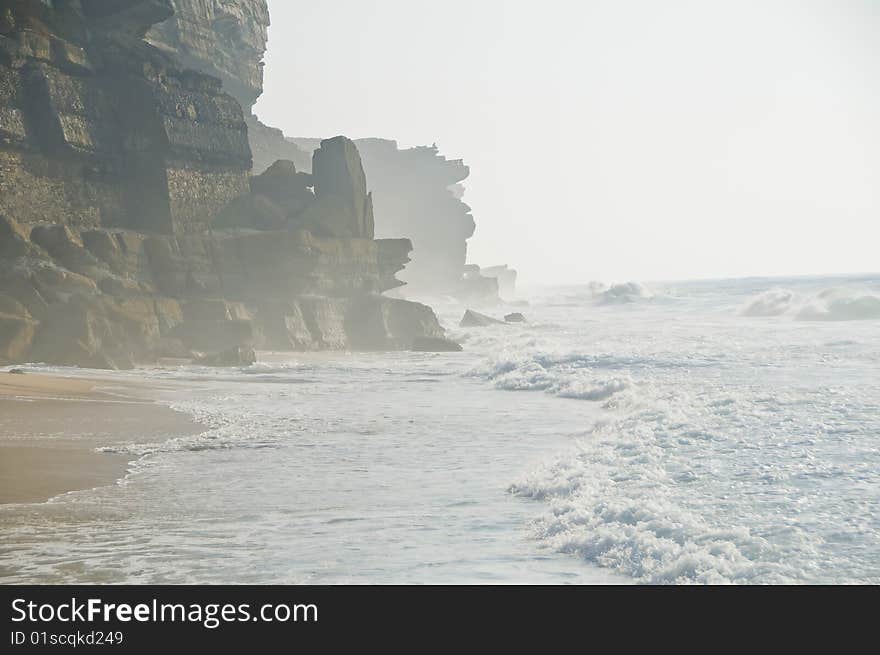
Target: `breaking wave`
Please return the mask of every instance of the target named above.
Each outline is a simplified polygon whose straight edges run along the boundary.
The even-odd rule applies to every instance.
[[[840,321],[873,320],[880,319],[880,296],[868,292],[843,288],[833,288],[821,292],[807,302],[799,311],[796,317],[800,320],[827,321]]]
[[[642,584],[701,583],[786,583],[810,581],[823,569],[834,568],[840,577],[866,564],[855,555],[851,563],[822,547],[830,540],[857,539],[865,527],[842,527],[832,518],[846,511],[846,499],[816,492],[832,485],[879,479],[871,464],[842,462],[835,450],[840,448],[838,429],[854,430],[860,439],[870,432],[869,407],[851,407],[849,416],[840,419],[846,426],[824,425],[828,437],[782,436],[792,425],[804,422],[804,408],[821,402],[827,391],[819,390],[814,394],[782,393],[770,396],[748,392],[726,393],[723,384],[707,393],[640,385],[617,396],[616,412],[603,415],[582,437],[575,448],[529,473],[509,487],[512,494],[549,503],[549,509],[535,523],[536,536],[556,551],[574,554],[591,563],[629,575]],[[779,512],[794,505],[799,510],[782,521]],[[828,558],[838,556],[838,561],[831,567]]]
[[[645,285],[637,282],[615,283],[597,295],[602,304],[612,304],[631,303],[652,298],[655,296]]]
[[[607,290],[582,294],[579,309],[553,304],[552,321],[533,322],[526,334],[485,334],[472,345],[487,352],[486,363],[472,372],[501,390],[535,391],[592,402],[576,445],[515,479],[508,489],[513,495],[547,504],[533,523],[534,536],[549,548],[650,584],[713,583],[802,583],[880,580],[875,551],[880,524],[859,517],[877,504],[870,490],[880,483],[874,436],[880,428],[876,411],[877,378],[866,373],[876,359],[875,337],[854,325],[823,326],[820,334],[795,321],[852,321],[879,318],[875,286],[820,287],[794,280],[768,291],[746,286],[725,297],[709,284],[703,296],[691,289],[670,302],[603,308],[600,299]],[[744,336],[741,323],[730,318],[728,302],[750,297],[738,314],[755,317],[784,317],[784,323],[758,323]],[[828,362],[835,362],[835,388],[826,386]],[[610,295],[631,295],[622,288]]]
[[[507,354],[496,357],[483,366],[472,370],[471,374],[488,379],[497,389],[511,391],[541,391],[558,397],[592,401],[605,401],[630,387],[633,381],[625,374],[610,374],[596,371],[608,365],[599,357],[576,354],[551,354],[537,351],[520,355]]]
[[[772,317],[788,315],[797,320],[812,321],[851,321],[880,319],[880,296],[869,291],[844,287],[836,287],[824,290],[808,297],[802,297],[788,289],[773,289],[762,293],[749,300],[740,310],[740,315],[755,317]]]
[[[768,317],[779,316],[789,312],[795,299],[795,295],[792,291],[785,289],[773,289],[758,295],[745,304],[740,311],[741,315],[756,317]]]

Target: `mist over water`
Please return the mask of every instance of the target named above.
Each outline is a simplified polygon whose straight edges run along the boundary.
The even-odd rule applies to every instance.
[[[472,170],[463,200],[473,208],[478,230],[469,243],[470,262],[486,266],[507,263],[519,270],[523,281],[538,284],[609,278],[657,279],[875,271],[880,179],[880,86],[880,50],[876,47],[880,16],[874,0],[654,1],[646,0],[550,0],[539,5],[523,0],[447,0],[437,5],[400,0],[314,2],[307,10],[287,0],[268,0],[273,17],[266,63],[266,90],[255,110],[263,119],[295,136],[383,136],[411,146],[436,143],[449,158],[463,157]]]
[[[225,371],[190,368],[149,372],[169,403],[203,421],[208,429],[198,436],[116,448],[138,458],[129,477],[118,486],[62,496],[45,505],[0,507],[6,537],[0,556],[0,575],[6,581],[267,582],[515,582],[765,583],[880,582],[880,414],[880,321],[871,308],[880,291],[880,276],[855,278],[716,281],[663,284],[595,284],[544,289],[523,308],[529,323],[468,329],[456,328],[462,307],[439,303],[442,319],[467,349],[462,354],[276,355],[248,369]],[[126,373],[107,374],[108,385]],[[498,316],[506,307],[482,308]]]

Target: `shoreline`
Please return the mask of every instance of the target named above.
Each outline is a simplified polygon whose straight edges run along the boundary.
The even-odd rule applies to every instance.
[[[0,505],[43,503],[62,494],[112,485],[127,476],[129,465],[136,457],[124,454],[96,452],[101,447],[145,442],[202,432],[204,428],[186,415],[155,402],[148,392],[148,387],[126,382],[91,379],[84,377],[64,377],[34,373],[18,374],[0,372]]]

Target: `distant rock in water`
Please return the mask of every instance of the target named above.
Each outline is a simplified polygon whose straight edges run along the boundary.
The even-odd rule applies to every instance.
[[[485,327],[498,324],[504,324],[503,322],[486,315],[474,311],[469,309],[465,313],[460,323],[460,327]]]
[[[256,355],[253,348],[238,346],[222,352],[200,356],[196,358],[195,363],[199,365],[210,367],[245,367],[253,365],[256,361]]]
[[[482,276],[480,266],[473,264],[468,264],[463,269],[460,282],[454,295],[461,301],[485,304],[500,302],[499,283],[497,278]]]
[[[505,322],[510,323],[525,323],[526,319],[524,315],[520,313],[516,312],[517,313],[512,313],[508,314],[503,318],[505,318]]]
[[[480,269],[480,275],[483,277],[497,280],[498,288],[498,294],[503,298],[507,300],[512,300],[516,294],[517,271],[505,265],[500,266],[484,267]]]
[[[412,350],[416,352],[459,352],[463,351],[462,346],[456,342],[445,338],[439,338],[419,337],[414,340]]]

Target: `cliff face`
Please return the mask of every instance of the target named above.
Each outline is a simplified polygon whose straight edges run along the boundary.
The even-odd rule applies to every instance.
[[[499,295],[513,297],[516,273],[504,266],[484,269],[473,265],[467,267],[467,241],[474,235],[475,223],[469,206],[461,200],[465,189],[462,184],[470,174],[469,168],[460,160],[450,160],[440,154],[436,147],[418,147],[401,149],[395,141],[375,138],[356,140],[373,193],[377,236],[400,235],[413,241],[412,261],[400,275],[407,285],[407,293],[427,295],[446,294],[470,301],[498,300]],[[300,149],[310,152],[320,145],[318,139],[293,139]]]
[[[253,161],[253,173],[262,173],[278,160],[292,160],[299,170],[308,170],[311,165],[311,151],[307,153],[285,139],[281,131],[263,124],[252,113],[253,106],[263,90],[263,57],[266,52],[270,19],[266,0],[170,0],[174,14],[151,29],[146,36],[147,41],[164,51],[175,55],[188,67],[222,79],[224,90],[235,97],[244,109]]]
[[[258,120],[254,114],[246,117],[249,140],[253,157],[253,172],[258,175],[268,169],[275,161],[286,160],[294,162],[298,170],[310,170],[311,164],[311,150],[305,151],[287,139],[281,130],[267,126]]]
[[[217,210],[247,189],[251,158],[241,106],[222,91],[218,80],[182,70],[175,62],[138,39],[151,23],[171,15],[171,5],[161,1],[109,3],[85,0],[77,11],[73,2],[52,10],[38,0],[6,1],[2,4],[3,21],[0,42],[0,212],[27,224],[48,221],[79,227],[115,226],[164,233],[191,233],[204,229]]]
[[[270,20],[266,0],[169,0],[175,13],[166,20],[151,28],[145,39],[159,48],[175,54],[184,66],[207,73],[221,79],[225,91],[237,99],[247,114],[263,91],[263,57],[266,50]]]
[[[432,147],[398,148],[396,142],[378,139],[365,139],[357,141],[373,187],[377,215],[381,217],[377,225],[379,235],[395,234],[408,237],[413,241],[412,263],[402,277],[415,291],[455,293],[459,287],[467,257],[467,241],[475,232],[475,223],[470,207],[461,200],[458,187],[470,174],[469,168],[460,160],[449,160]]]
[[[156,36],[171,33],[166,20],[181,10],[175,38],[193,52],[209,52],[211,34],[233,33],[230,22],[252,26],[226,42],[226,56],[216,57],[216,72],[241,83],[231,89],[247,101],[259,89],[261,70],[251,57],[265,44],[265,3],[252,1],[90,0],[48,3],[37,0],[0,0],[0,362],[33,361],[111,367],[245,345],[276,349],[405,349],[418,337],[443,335],[429,307],[381,297],[381,292],[400,284],[393,276],[406,262],[410,244],[405,240],[374,240],[371,202],[356,146],[342,137],[330,140],[315,154],[314,177],[298,173],[293,163],[279,162],[272,172],[250,180],[251,154],[243,109],[217,78],[187,69],[173,48]],[[147,33],[160,47],[143,40]],[[247,55],[236,60],[238,46]]]

